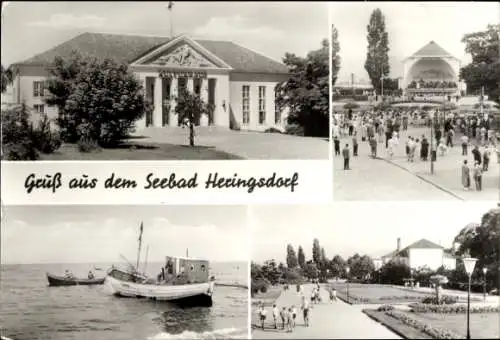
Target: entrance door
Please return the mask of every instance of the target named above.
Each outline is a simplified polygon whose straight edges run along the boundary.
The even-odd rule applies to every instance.
[[[216,83],[216,79],[210,78],[208,80],[208,104],[215,108],[215,99]],[[214,112],[212,111],[208,117],[208,121],[209,125],[213,125],[214,123]]]

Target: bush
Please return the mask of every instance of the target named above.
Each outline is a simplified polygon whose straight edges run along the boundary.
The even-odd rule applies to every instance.
[[[464,304],[456,305],[441,305],[431,304],[416,303],[408,305],[414,313],[434,313],[451,314],[455,314],[466,313],[468,307]],[[482,306],[480,307],[471,307],[470,312],[473,313],[498,313],[500,310],[498,306]]]
[[[288,124],[287,126],[286,124],[285,132],[286,134],[300,136],[304,136],[304,128],[301,126],[297,124]]]
[[[412,327],[420,331],[429,335],[433,338],[438,339],[459,339],[464,337],[449,330],[442,329],[434,327],[412,318],[407,314],[403,312],[400,312],[396,310],[391,310],[386,312],[386,314],[402,322],[407,325]]]
[[[37,127],[32,130],[32,139],[36,148],[41,152],[47,154],[53,153],[56,150],[61,146],[62,142],[59,134],[52,131],[50,125],[50,119],[45,114],[42,120],[40,120]]]
[[[275,128],[272,127],[267,129],[263,132],[268,133],[282,133],[282,131],[276,128]]]
[[[6,110],[2,110],[1,119],[2,143],[2,159],[11,160],[35,160],[39,158],[39,153],[33,140],[32,129],[29,119],[30,114],[25,104],[13,107]]]
[[[391,305],[383,305],[379,307],[378,306],[377,311],[390,311],[395,309],[395,307]]]
[[[434,305],[443,304],[452,304],[457,303],[459,299],[458,296],[455,296],[445,295],[441,297],[441,301],[438,301],[436,296],[429,296],[422,299],[421,302],[423,304],[430,304]]]
[[[57,122],[61,130],[61,135],[64,141],[74,143],[80,141],[79,129],[81,124],[88,124],[88,137],[103,146],[111,146],[117,144],[135,128],[135,121],[144,115],[144,99],[141,85],[126,64],[120,64],[110,59],[101,60],[92,58],[85,58],[75,53],[69,58],[56,57],[50,70],[51,76],[48,87],[49,94],[46,99],[47,104],[58,108],[58,117]]]

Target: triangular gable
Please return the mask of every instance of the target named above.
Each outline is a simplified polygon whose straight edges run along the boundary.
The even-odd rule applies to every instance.
[[[156,66],[172,68],[188,68],[211,69],[215,68],[224,69],[232,69],[229,65],[195,41],[185,36],[181,36],[166,43],[141,57],[132,63],[132,66]]]

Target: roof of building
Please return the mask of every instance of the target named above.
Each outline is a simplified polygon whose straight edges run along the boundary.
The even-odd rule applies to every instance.
[[[14,65],[24,65],[45,66],[50,65],[56,56],[67,57],[75,50],[84,55],[94,57],[101,59],[108,58],[113,59],[118,62],[130,63],[170,41],[173,38],[95,33],[83,33],[46,51]],[[289,71],[286,65],[230,41],[194,40],[206,49],[221,59],[229,65],[236,71],[242,72],[263,73],[288,73]]]
[[[385,258],[390,258],[398,256],[401,257],[408,257],[408,253],[409,249],[443,249],[445,248],[441,246],[426,239],[421,239],[417,241],[402,249],[398,251],[397,249],[383,256]]]
[[[452,55],[435,42],[434,41],[430,41],[430,42],[421,48],[411,56],[414,57],[427,56],[444,57],[453,57],[453,55]]]

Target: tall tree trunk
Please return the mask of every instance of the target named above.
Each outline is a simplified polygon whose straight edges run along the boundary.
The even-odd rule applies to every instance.
[[[190,135],[189,133],[190,142],[190,146],[194,147],[194,124],[191,122],[190,121],[189,127]]]

